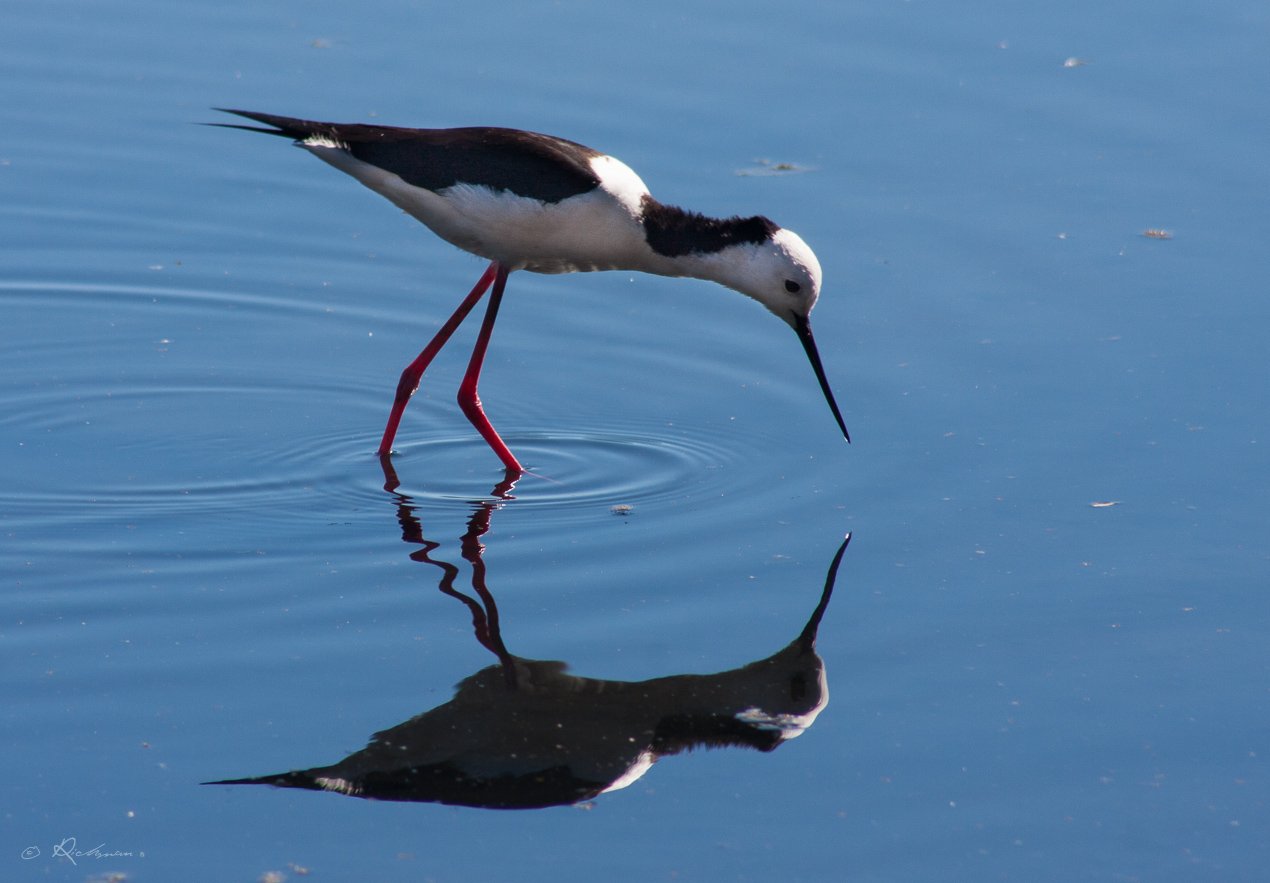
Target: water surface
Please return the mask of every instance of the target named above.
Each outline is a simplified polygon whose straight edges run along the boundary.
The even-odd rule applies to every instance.
[[[597,873],[616,880],[1259,880],[1266,864],[1266,422],[1264,220],[1268,16],[1260,5],[1006,4],[656,4],[617,10],[576,3],[507,5],[165,4],[28,4],[10,11],[0,44],[7,137],[0,141],[0,434],[5,736],[12,758],[3,879],[258,880],[266,873],[354,880],[557,879]],[[755,304],[704,283],[620,274],[512,277],[480,388],[492,420],[532,472],[513,487],[452,402],[474,331],[466,327],[433,366],[404,419],[390,481],[374,454],[397,376],[482,270],[376,196],[279,140],[202,127],[217,106],[406,125],[502,124],[556,133],[622,156],[663,200],[716,214],[761,212],[796,230],[816,249],[827,274],[815,332],[855,443],[842,443],[794,337]],[[608,683],[730,672],[781,650],[803,629],[844,533],[854,535],[817,638],[830,700],[807,730],[774,751],[732,748],[667,755],[628,787],[569,806],[520,811],[366,801],[335,794],[198,783],[329,764],[364,747],[369,735],[448,702],[456,684],[492,662],[467,605],[442,590],[448,562],[460,591],[488,590],[509,652]],[[489,517],[473,555],[472,517]]]

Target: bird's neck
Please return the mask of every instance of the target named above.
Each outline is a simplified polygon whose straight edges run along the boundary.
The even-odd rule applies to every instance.
[[[746,293],[752,252],[756,249],[751,245],[737,245],[715,252],[695,252],[673,257],[654,255],[653,265],[645,269],[659,275],[678,277],[689,277],[713,282],[742,293]]]
[[[759,249],[769,243],[779,227],[767,218],[759,216],[750,217],[714,218],[658,202],[646,194],[641,201],[641,222],[648,250],[642,270],[668,276],[686,276],[708,280],[745,293],[753,268],[753,260]]]

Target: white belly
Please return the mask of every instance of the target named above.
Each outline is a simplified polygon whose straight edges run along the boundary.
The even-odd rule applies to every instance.
[[[443,238],[462,249],[508,267],[546,273],[640,268],[649,252],[638,217],[639,196],[648,191],[631,169],[610,157],[596,158],[605,183],[593,191],[552,204],[483,187],[459,184],[435,193],[409,184],[396,175],[359,160],[335,146],[305,144],[306,149],[390,200]]]

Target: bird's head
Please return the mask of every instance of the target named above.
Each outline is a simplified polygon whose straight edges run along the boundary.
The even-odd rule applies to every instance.
[[[724,284],[755,299],[795,330],[802,344],[837,423],[848,441],[850,437],[830,387],[811,331],[810,314],[819,297],[822,275],[820,264],[811,248],[793,231],[777,227],[764,242],[734,246],[728,260],[726,277],[719,280]]]
[[[807,320],[819,297],[822,275],[820,264],[811,248],[795,232],[778,227],[765,242],[742,247],[749,251],[745,259],[736,265],[739,272],[734,287],[756,300],[796,330],[798,322]]]

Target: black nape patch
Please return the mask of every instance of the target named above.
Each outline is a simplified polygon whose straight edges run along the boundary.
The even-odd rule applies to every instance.
[[[658,756],[673,755],[696,748],[747,747],[768,753],[780,745],[785,735],[780,729],[768,729],[739,720],[733,715],[702,713],[667,714],[657,722],[650,747]]]
[[[641,202],[642,218],[646,240],[654,252],[667,257],[675,257],[693,253],[714,253],[733,245],[746,244],[760,244],[769,240],[781,228],[771,220],[762,216],[743,218],[716,219],[658,202],[646,194]]]

